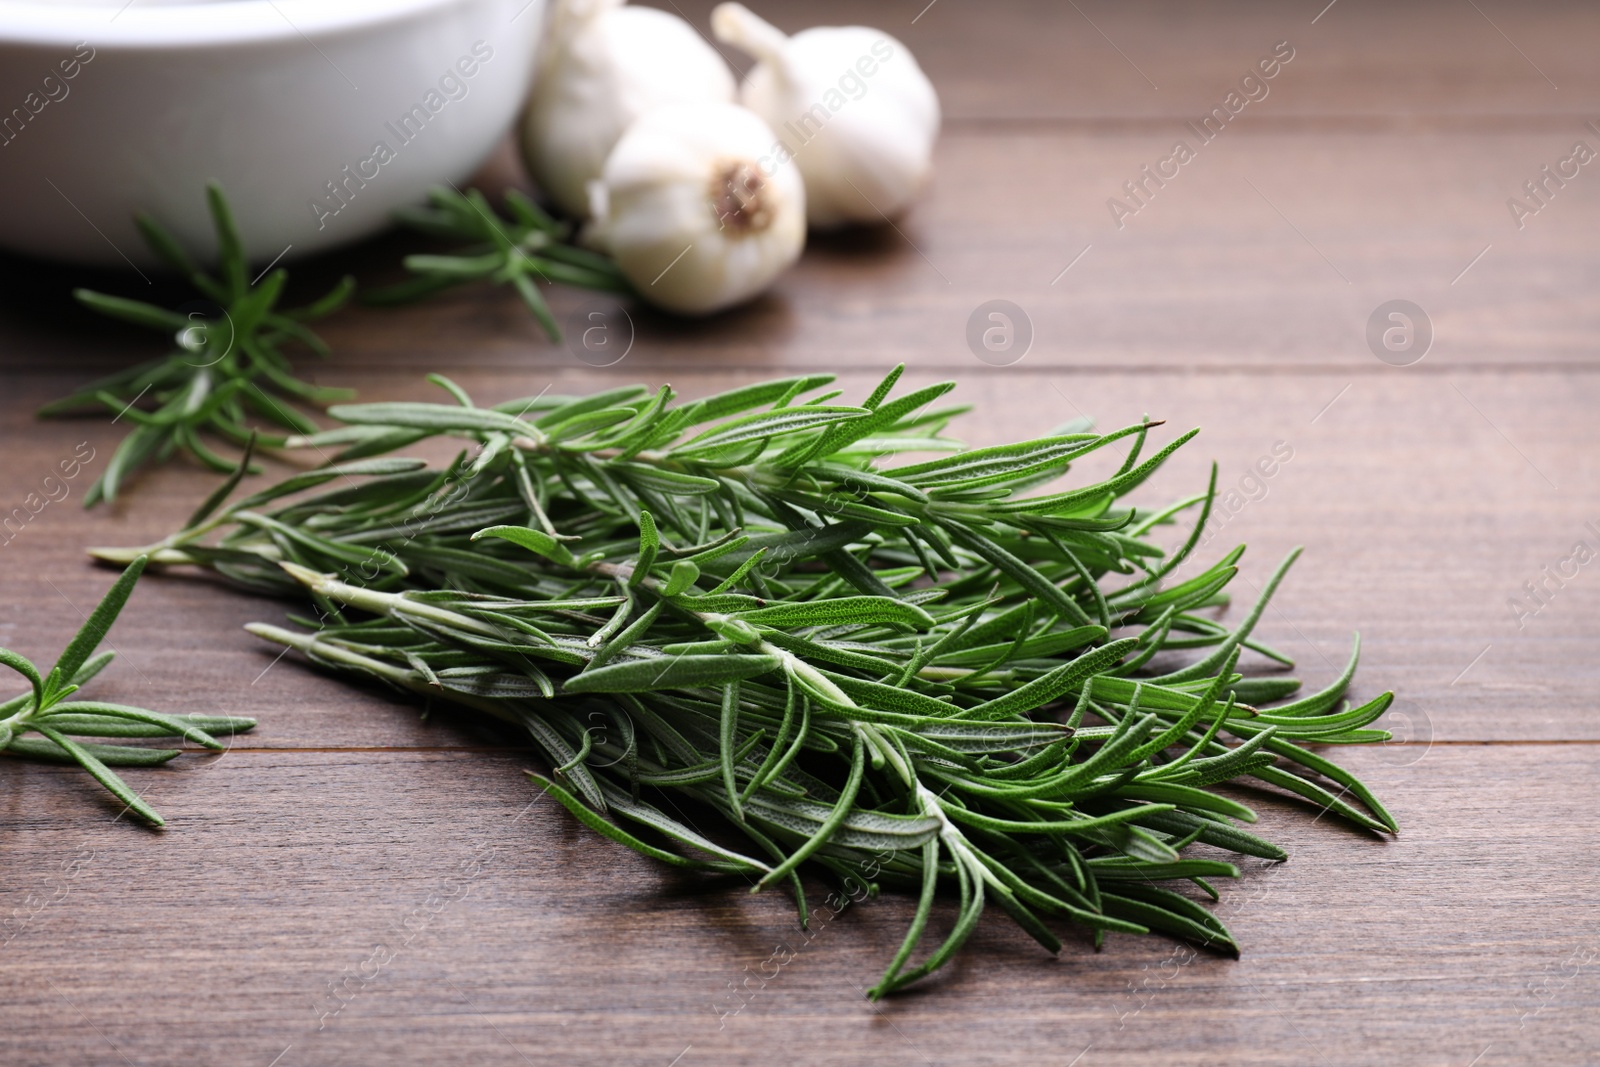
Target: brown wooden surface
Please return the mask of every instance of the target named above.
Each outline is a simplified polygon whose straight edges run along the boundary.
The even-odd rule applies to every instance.
[[[1600,173],[1588,167],[1518,232],[1504,200],[1600,121],[1597,11],[1578,4],[1334,4],[1249,4],[917,3],[861,10],[840,3],[779,8],[780,25],[865,20],[905,40],[937,82],[948,120],[933,186],[898,228],[817,240],[769,298],[708,323],[684,323],[636,310],[636,345],[620,366],[593,371],[541,337],[513,298],[476,289],[403,311],[344,312],[321,330],[337,353],[316,375],[374,398],[425,397],[424,370],[445,370],[484,400],[642,380],[692,396],[767,374],[828,368],[852,396],[902,359],[914,384],[951,376],[977,410],[960,430],[979,444],[1044,431],[1081,411],[1110,426],[1148,414],[1205,430],[1145,491],[1153,502],[1198,489],[1214,458],[1226,487],[1281,440],[1295,455],[1210,546],[1249,542],[1244,578],[1256,585],[1293,544],[1308,550],[1263,626],[1313,684],[1332,676],[1357,628],[1366,641],[1359,693],[1395,688],[1405,746],[1342,753],[1393,807],[1403,833],[1382,843],[1263,798],[1263,824],[1295,857],[1275,869],[1252,864],[1217,908],[1246,948],[1241,961],[1196,958],[1164,941],[1113,936],[1098,955],[1078,936],[1056,960],[991,915],[957,964],[918,991],[874,1007],[860,995],[892,952],[910,908],[899,898],[853,906],[806,941],[783,897],[681,878],[594,837],[527,787],[529,760],[486,732],[278,662],[239,627],[285,609],[190,575],[145,580],[111,638],[124,656],[94,689],[105,699],[260,718],[227,752],[127,775],[171,820],[161,834],[130,826],[72,770],[6,761],[0,768],[0,1063],[9,1064],[865,1064],[1587,1064],[1600,1062],[1600,789],[1600,572],[1588,566],[1520,629],[1506,602],[1600,523],[1600,427],[1596,421]],[[8,259],[0,341],[0,510],[10,510],[84,440],[98,451],[86,474],[0,552],[0,643],[40,658],[56,652],[111,578],[82,559],[84,545],[147,542],[180,522],[213,481],[182,464],[148,475],[119,508],[84,513],[77,503],[119,435],[102,421],[37,423],[29,412],[95,373],[155,351],[144,337],[82,316],[62,296],[83,274]],[[1297,57],[1243,115],[1119,232],[1104,203],[1280,39]],[[1398,370],[1373,359],[1362,333],[1373,306],[1399,296],[1427,308],[1438,336],[1422,363]],[[967,314],[992,296],[1016,300],[1034,321],[1035,348],[1016,366],[987,367],[964,347]],[[381,275],[405,244],[390,238],[295,270],[305,292],[342,271]],[[719,1018],[780,942],[800,953],[736,1014]],[[134,295],[141,283],[110,275],[92,283]],[[333,1017],[328,984],[343,982],[349,1006]],[[581,295],[554,293],[558,315],[581,311]],[[702,27],[707,3],[681,8]]]

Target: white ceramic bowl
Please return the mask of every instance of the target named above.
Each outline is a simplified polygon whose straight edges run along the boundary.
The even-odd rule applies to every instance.
[[[90,265],[149,264],[151,259],[130,218],[146,210],[170,228],[184,245],[202,256],[216,246],[205,206],[204,183],[217,178],[229,194],[251,259],[294,258],[365,236],[385,226],[394,208],[420,199],[429,185],[466,179],[492,150],[523,104],[544,23],[545,0],[66,0],[0,0],[0,245],[15,251]]]

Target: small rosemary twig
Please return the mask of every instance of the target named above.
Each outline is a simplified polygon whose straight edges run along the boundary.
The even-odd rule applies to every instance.
[[[126,602],[145,565],[145,556],[136,557],[86,620],[48,674],[41,674],[32,662],[11,650],[0,648],[0,662],[29,681],[31,691],[0,703],[0,751],[12,756],[77,763],[136,814],[155,826],[165,821],[110,768],[114,766],[155,766],[175,758],[180,750],[83,742],[76,737],[125,738],[181,737],[215,750],[225,747],[212,735],[247,730],[255,725],[254,719],[222,716],[174,716],[114,703],[68,699],[114,659],[115,652],[94,654]]]
[[[86,507],[115,498],[126,478],[145,463],[165,461],[175,450],[187,451],[204,464],[224,474],[234,469],[234,462],[215,453],[202,438],[208,432],[243,446],[251,432],[247,425],[255,416],[295,433],[315,432],[317,426],[294,406],[295,401],[323,404],[352,397],[350,390],[323,388],[296,378],[280,346],[295,340],[325,357],[328,347],[303,323],[326,316],[344,304],[355,287],[349,276],[322,298],[305,308],[278,312],[276,305],[288,276],[282,267],[251,283],[243,245],[220,185],[208,184],[207,197],[220,248],[218,277],[200,270],[165,229],[146,214],[135,220],[150,248],[218,308],[215,314],[185,315],[146,303],[78,288],[74,295],[85,306],[112,317],[173,334],[176,348],[166,355],[94,382],[40,410],[41,417],[79,414],[103,409],[133,425],[84,499]],[[262,445],[281,446],[282,436],[262,435]]]
[[[433,237],[468,242],[449,254],[412,254],[402,264],[417,277],[390,287],[364,291],[362,302],[383,305],[413,301],[453,286],[481,280],[512,285],[551,339],[561,340],[561,331],[536,285],[540,281],[622,293],[632,292],[628,282],[608,257],[564,243],[569,228],[551,217],[521,191],[510,189],[504,199],[511,218],[500,217],[480,190],[470,189],[464,194],[452,188],[436,187],[430,190],[430,206],[402,210],[395,215],[402,224]]]

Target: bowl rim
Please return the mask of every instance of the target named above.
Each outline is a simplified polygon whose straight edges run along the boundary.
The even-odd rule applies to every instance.
[[[140,50],[279,43],[291,39],[327,38],[405,21],[443,9],[472,6],[484,0],[275,0],[226,0],[141,6],[138,0],[128,0],[119,7],[108,4],[51,3],[46,0],[0,0],[0,46],[74,47],[86,43],[95,49]]]

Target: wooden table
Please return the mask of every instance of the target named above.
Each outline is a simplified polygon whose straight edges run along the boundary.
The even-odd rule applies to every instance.
[[[835,1],[777,8],[780,24],[872,20],[909,44],[938,86],[947,114],[934,185],[897,227],[818,239],[770,297],[708,323],[683,323],[640,311],[628,359],[598,371],[544,340],[510,294],[476,289],[407,310],[343,312],[322,331],[338,354],[315,374],[376,399],[425,397],[424,371],[446,370],[481,399],[669,380],[686,397],[780,372],[832,370],[852,397],[898,360],[914,384],[952,376],[977,409],[963,431],[980,444],[1043,431],[1081,411],[1116,426],[1146,413],[1206,430],[1150,487],[1154,500],[1196,490],[1214,457],[1230,487],[1279,442],[1293,455],[1227,522],[1217,545],[1248,540],[1244,578],[1255,585],[1292,544],[1308,550],[1263,627],[1314,684],[1331,677],[1357,627],[1367,643],[1357,694],[1400,693],[1390,721],[1408,743],[1344,754],[1392,806],[1403,832],[1383,842],[1263,799],[1265,830],[1293,849],[1288,865],[1251,864],[1217,909],[1246,947],[1239,962],[1199,955],[1160,939],[1113,936],[1098,954],[1079,937],[1052,959],[994,914],[955,965],[914,992],[874,1006],[862,997],[897,942],[910,906],[893,897],[852,908],[805,939],[785,899],[677,877],[584,831],[521,777],[533,756],[493,746],[475,730],[278,661],[239,627],[285,610],[193,576],[146,579],[111,637],[123,658],[95,689],[101,697],[185,712],[249,713],[262,724],[220,756],[185,755],[169,768],[128,774],[171,821],[159,834],[131,825],[75,771],[18,762],[0,765],[0,1063],[21,1064],[826,1064],[1572,1064],[1600,1062],[1600,789],[1600,563],[1583,567],[1519,616],[1508,604],[1582,542],[1600,549],[1600,423],[1594,415],[1600,311],[1600,170],[1586,166],[1519,227],[1506,202],[1580,140],[1600,147],[1600,9],[1573,4],[1363,2],[1152,4],[923,1],[860,12]],[[82,441],[98,458],[0,552],[0,645],[52,657],[111,578],[80,554],[89,543],[142,543],[169,531],[213,482],[181,464],[145,476],[125,504],[85,513],[76,502],[120,435],[103,421],[35,423],[30,411],[95,373],[156,351],[147,338],[76,312],[64,295],[84,274],[5,260],[2,506],[16,506]],[[1106,201],[1156,163],[1281,40],[1294,51],[1268,88],[1117,228]],[[1006,367],[979,362],[964,341],[968,315],[994,297],[1023,307],[1035,334],[1027,358]],[[1436,335],[1427,357],[1406,368],[1380,362],[1364,338],[1373,309],[1396,298],[1422,306]],[[305,291],[342,270],[379,273],[403,245],[390,239],[296,270]],[[558,314],[577,315],[582,297],[555,292]],[[107,276],[93,284],[137,293],[139,281]],[[684,1],[684,14],[704,27],[707,3]],[[770,976],[775,945],[797,954]]]

